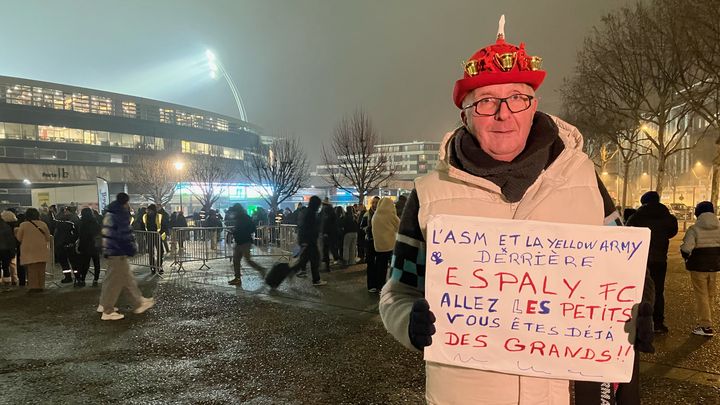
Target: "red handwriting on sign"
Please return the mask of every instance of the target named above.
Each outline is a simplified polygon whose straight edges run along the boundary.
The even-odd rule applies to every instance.
[[[488,346],[484,339],[488,336],[483,334],[473,336],[468,333],[461,334],[457,334],[453,332],[445,332],[446,338],[445,345],[454,346],[471,346],[475,348],[483,348]]]
[[[472,280],[468,288],[489,288],[492,280],[494,286],[496,286],[500,292],[510,289],[519,293],[530,291],[534,294],[541,294],[545,296],[552,295],[562,295],[572,299],[581,283],[581,280],[573,281],[563,278],[559,281],[548,276],[544,276],[540,279],[532,277],[529,272],[524,272],[520,278],[515,274],[507,272],[500,272],[496,273],[490,278],[483,275],[484,270],[480,267],[472,272]],[[455,273],[462,270],[457,267],[448,267],[446,271],[445,285],[464,286],[460,281],[460,277]],[[618,293],[619,297],[628,287],[626,287]],[[615,290],[609,289],[607,293]]]

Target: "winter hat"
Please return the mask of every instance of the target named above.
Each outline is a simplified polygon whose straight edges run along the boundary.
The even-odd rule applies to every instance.
[[[704,201],[699,203],[698,203],[695,209],[695,216],[698,217],[702,214],[707,212],[714,213],[714,208],[712,203],[708,201]]]
[[[642,195],[640,201],[643,205],[651,203],[658,203],[660,202],[660,198],[659,194],[655,191],[649,191]]]
[[[456,81],[453,93],[453,101],[458,108],[462,108],[462,102],[468,93],[475,89],[489,85],[509,83],[524,83],[529,85],[536,91],[546,76],[546,71],[541,70],[542,58],[535,56],[531,56],[526,53],[524,42],[517,46],[505,42],[504,27],[505,19],[503,14],[500,19],[496,43],[481,49],[471,56],[469,60],[463,63],[464,71],[463,78]]]

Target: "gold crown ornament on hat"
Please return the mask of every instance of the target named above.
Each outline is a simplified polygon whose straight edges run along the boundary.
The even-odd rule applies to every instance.
[[[457,106],[461,108],[462,100],[468,92],[476,88],[492,84],[513,83],[526,83],[536,90],[544,79],[546,72],[542,70],[542,57],[528,55],[525,49],[525,44],[521,42],[519,46],[505,42],[505,16],[501,15],[499,22],[496,42],[479,50],[463,63],[463,77],[456,82],[453,98]]]

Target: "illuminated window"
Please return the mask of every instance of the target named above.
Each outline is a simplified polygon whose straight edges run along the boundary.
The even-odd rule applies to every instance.
[[[90,112],[90,97],[81,93],[72,93],[72,110],[78,112],[86,113]]]
[[[177,111],[176,114],[176,124],[179,125],[190,127],[192,126],[192,115],[188,113],[179,111]]]
[[[174,122],[174,110],[170,109],[159,108],[159,118],[160,122],[164,123],[173,124]]]
[[[136,104],[133,102],[124,101],[120,104],[122,105],[122,115],[126,117],[133,118],[135,118],[137,113]]]
[[[105,97],[95,96],[91,96],[91,112],[96,114],[105,115],[113,115],[113,106],[112,99]]]
[[[29,86],[19,85],[15,85],[8,88],[6,92],[6,102],[10,104],[28,105],[32,105],[32,88]]]
[[[197,128],[205,128],[204,125],[204,117],[201,115],[193,114],[192,117],[192,127]]]

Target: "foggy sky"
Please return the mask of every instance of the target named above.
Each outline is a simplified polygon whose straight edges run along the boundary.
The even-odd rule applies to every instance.
[[[3,20],[0,29],[0,74],[87,87],[177,103],[238,117],[231,91],[223,80],[211,80],[205,59],[205,49],[213,49],[233,78],[245,103],[250,121],[265,128],[269,134],[282,133],[299,137],[313,162],[319,163],[321,143],[330,138],[338,119],[362,106],[370,115],[385,143],[418,140],[440,140],[443,134],[456,126],[460,117],[451,99],[453,84],[462,74],[461,63],[479,48],[494,42],[499,15],[506,14],[506,39],[514,44],[524,41],[529,54],[541,56],[548,75],[539,91],[540,110],[558,114],[560,106],[559,86],[575,65],[575,56],[585,36],[606,12],[630,2],[621,0],[546,0],[528,1],[434,0],[233,0],[56,1],[1,1]]]

